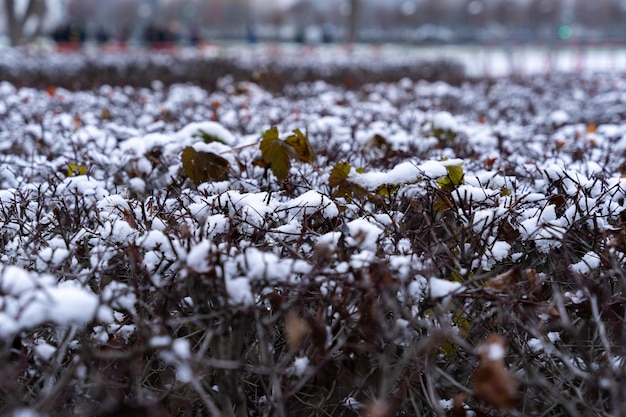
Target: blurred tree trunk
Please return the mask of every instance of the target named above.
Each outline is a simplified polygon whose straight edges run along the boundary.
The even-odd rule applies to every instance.
[[[358,25],[360,10],[360,0],[350,0],[350,9],[348,31],[348,43],[355,43],[358,39]]]
[[[26,9],[23,14],[19,14],[16,5],[16,0],[4,0],[6,25],[9,38],[10,44],[14,46],[24,41],[26,36],[24,32],[27,20],[32,17],[37,19],[37,25],[34,33],[30,34],[29,37],[34,38],[41,34],[43,27],[43,20],[47,11],[45,0],[29,0]]]

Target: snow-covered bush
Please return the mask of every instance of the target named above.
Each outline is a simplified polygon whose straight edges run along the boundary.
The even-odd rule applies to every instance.
[[[357,89],[341,89],[321,81],[287,85],[282,93],[273,93],[252,83],[222,78],[212,91],[189,85],[154,83],[151,88],[101,86],[92,91],[18,88],[6,82],[0,84],[0,317],[0,410],[6,415],[113,415],[124,412],[178,415],[415,415],[475,412],[494,416],[506,409],[513,415],[607,414],[626,403],[622,393],[624,346],[625,236],[624,124],[598,109],[622,114],[610,91],[626,91],[624,80],[610,75],[575,80],[477,81],[456,86],[405,79],[392,83],[367,83]],[[506,382],[511,389],[494,398],[487,387]]]

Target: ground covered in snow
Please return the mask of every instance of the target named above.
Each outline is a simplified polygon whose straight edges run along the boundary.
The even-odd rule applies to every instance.
[[[0,82],[0,408],[4,415],[119,415],[123,411],[148,415],[333,416],[504,415],[608,415],[624,406],[625,236],[626,81],[620,76],[595,74],[447,83],[402,78],[392,83],[361,83],[349,90],[320,80],[286,85],[281,92],[225,75],[209,90],[193,85],[152,81],[148,87],[102,85],[92,90],[18,87]]]

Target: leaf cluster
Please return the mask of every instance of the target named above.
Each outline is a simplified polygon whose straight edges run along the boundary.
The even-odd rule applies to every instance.
[[[298,129],[294,130],[293,133],[283,140],[279,138],[278,130],[275,126],[263,133],[260,147],[262,160],[258,164],[270,169],[276,178],[282,181],[287,178],[291,165],[291,161],[295,160],[313,165],[317,156],[316,155],[307,136]]]

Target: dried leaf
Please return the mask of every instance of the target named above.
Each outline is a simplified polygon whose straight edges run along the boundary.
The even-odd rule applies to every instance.
[[[464,402],[467,400],[468,396],[466,393],[456,394],[452,399],[453,403],[452,409],[448,417],[466,417],[467,415],[466,409],[464,407]]]
[[[367,404],[364,416],[377,417],[391,417],[396,415],[396,410],[391,401],[387,400],[373,399]]]
[[[563,213],[566,208],[566,205],[567,201],[565,196],[560,194],[555,194],[557,195],[552,195],[548,197],[548,203],[554,205],[556,210],[557,214]]]
[[[315,161],[316,155],[313,149],[307,136],[302,133],[299,129],[293,130],[293,134],[286,138],[285,142],[292,147],[293,147],[296,153],[297,157],[301,162],[305,162],[311,164]]]
[[[484,163],[484,167],[487,169],[491,169],[496,161],[498,159],[495,157],[487,157]]]
[[[491,334],[484,343],[477,348],[476,353],[480,356],[480,360],[479,364],[472,375],[472,384],[474,392],[477,398],[492,406],[504,409],[509,409],[515,407],[518,402],[518,383],[513,377],[507,369],[504,362],[504,358],[506,351],[506,342],[504,338],[497,334]]]
[[[311,333],[311,329],[308,323],[297,314],[292,312],[287,315],[285,319],[285,331],[286,339],[288,346],[292,349],[297,349],[301,344],[306,337]]]
[[[217,181],[228,179],[228,173],[230,166],[228,160],[215,154],[206,152],[198,152],[192,147],[188,147],[184,149],[181,157],[185,173],[196,185],[210,180]]]
[[[501,292],[506,290],[516,283],[520,281],[521,277],[521,274],[518,267],[514,267],[503,273],[497,275],[488,280],[483,286],[483,290],[484,289],[496,292]]]
[[[537,298],[541,295],[542,283],[539,273],[533,268],[529,268],[524,271],[526,278],[526,290],[528,295],[533,298]]]

